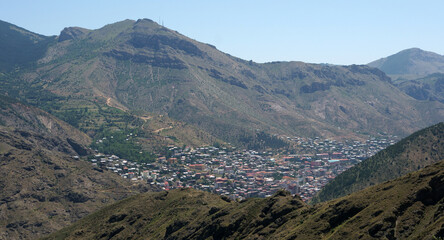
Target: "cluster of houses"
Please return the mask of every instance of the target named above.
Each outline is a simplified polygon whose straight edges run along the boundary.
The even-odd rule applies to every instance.
[[[354,141],[339,142],[333,140],[293,138],[288,139],[294,141],[302,148],[302,153],[290,154],[275,153],[270,151],[258,152],[251,150],[239,150],[233,147],[225,148],[219,148],[210,146],[193,149],[188,147],[182,148],[171,146],[169,148],[170,156],[159,156],[157,161],[152,163],[137,163],[122,159],[114,155],[108,156],[98,154],[90,160],[93,165],[109,170],[134,181],[145,181],[149,184],[157,185],[165,190],[188,187],[204,190],[227,196],[233,199],[243,199],[251,197],[266,197],[271,195],[279,189],[286,189],[293,194],[297,194],[307,201],[329,181],[358,162],[362,161],[388,146],[395,143],[395,139],[373,138],[363,142]]]

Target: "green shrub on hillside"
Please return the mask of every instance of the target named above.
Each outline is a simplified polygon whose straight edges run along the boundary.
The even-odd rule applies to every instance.
[[[147,151],[143,150],[141,146],[137,142],[137,138],[141,132],[136,130],[117,131],[105,130],[97,135],[96,139],[91,146],[94,149],[102,153],[109,154],[113,154],[122,158],[132,161],[143,163],[153,162],[155,159],[155,155]]]

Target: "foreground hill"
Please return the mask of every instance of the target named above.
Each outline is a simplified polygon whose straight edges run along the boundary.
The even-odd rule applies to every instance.
[[[123,179],[119,176],[93,167],[85,161],[74,159],[73,156],[88,154],[88,149],[84,146],[91,141],[88,136],[69,125],[43,111],[4,97],[0,97],[0,221],[0,239],[34,239],[60,229],[108,204],[145,190]]]
[[[298,197],[294,197],[283,191],[277,192],[274,196],[263,199],[251,199],[240,202],[232,202],[212,194],[191,189],[181,189],[165,192],[141,194],[121,201],[84,218],[76,223],[44,239],[194,239],[374,239],[435,239],[435,237],[444,237],[444,161],[417,172],[409,174],[398,179],[375,186],[342,198],[314,206],[305,205]]]
[[[372,185],[378,184],[401,176],[442,160],[444,159],[444,122],[438,124],[422,130],[413,134],[406,138],[378,153],[372,157],[358,164],[339,175],[325,186],[313,199],[314,202],[325,201],[358,191]]]
[[[369,66],[377,68],[381,70],[391,77],[395,82],[415,79],[424,77],[431,74],[436,73],[444,73],[444,56],[431,52],[422,50],[418,48],[410,48],[412,49],[407,49],[390,56],[372,62],[367,65]]]
[[[45,56],[40,59],[34,67],[16,74],[10,74],[0,79],[3,84],[0,89],[4,92],[55,112],[65,109],[85,113],[71,123],[89,131],[95,119],[84,118],[97,103],[103,103],[129,113],[137,111],[164,115],[203,130],[211,135],[208,139],[216,137],[235,144],[247,144],[254,136],[254,131],[259,130],[274,134],[284,134],[306,136],[351,136],[383,132],[404,135],[437,122],[444,117],[444,103],[418,101],[406,95],[394,86],[383,72],[367,66],[337,66],[310,64],[299,62],[280,62],[261,64],[245,61],[221,52],[211,45],[200,43],[146,19],[136,21],[128,20],[108,25],[95,31],[77,28],[66,28],[48,48]]]

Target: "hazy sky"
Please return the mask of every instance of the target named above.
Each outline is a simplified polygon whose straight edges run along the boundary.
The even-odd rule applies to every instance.
[[[46,35],[58,35],[63,28],[69,26],[77,26],[92,29],[97,29],[107,24],[127,19],[149,18],[196,40],[214,45],[222,51],[234,56],[258,62],[281,61],[301,61],[315,63],[354,64],[363,64],[390,55],[407,48],[416,47],[444,55],[444,1],[440,0],[431,1],[387,0],[327,0],[299,1],[223,0],[219,1],[211,0],[82,0],[69,1],[57,0],[0,0],[0,20],[9,22],[34,32]]]

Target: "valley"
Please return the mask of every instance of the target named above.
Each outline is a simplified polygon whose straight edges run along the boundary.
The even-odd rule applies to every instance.
[[[0,20],[0,224],[0,239],[231,239],[440,239],[444,237],[443,195],[444,111],[443,90],[444,56],[416,48],[411,48],[364,65],[313,64],[298,61],[258,63],[237,58],[148,19],[117,21],[96,29],[66,27],[56,36],[44,36]]]
[[[148,162],[133,162],[114,156],[99,154],[88,157],[93,166],[116,173],[122,177],[137,182],[144,182],[158,187],[163,190],[170,190],[180,188],[192,188],[210,192],[227,197],[234,200],[241,200],[253,197],[268,197],[274,194],[278,189],[285,189],[293,194],[301,196],[302,200],[307,202],[327,183],[339,174],[387,147],[395,143],[395,139],[380,139],[373,138],[364,142],[352,141],[344,143],[329,140],[293,138],[301,148],[300,152],[290,154],[286,151],[271,150],[260,152],[245,149],[239,150],[234,147],[219,147],[210,146],[193,149],[189,147],[182,148],[170,146],[167,155],[158,157],[156,160]]]
[[[444,165],[443,161],[392,181],[377,185],[341,198],[312,206],[304,204],[298,196],[292,196],[289,192],[279,191],[269,198],[251,198],[244,201],[236,202],[208,193],[192,189],[182,189],[137,195],[107,207],[43,239],[93,239],[102,237],[115,238],[198,239],[355,239],[363,238],[412,239],[435,239],[443,236],[443,178]]]

